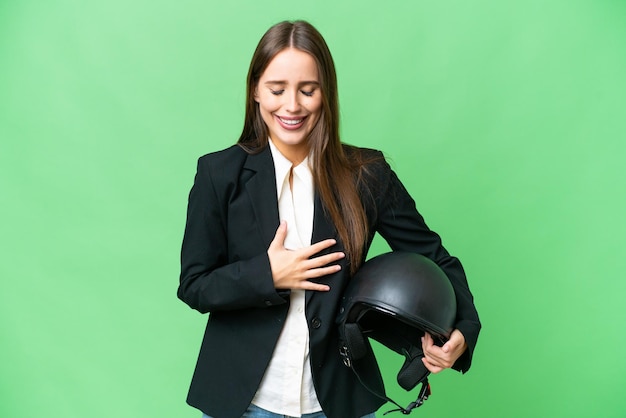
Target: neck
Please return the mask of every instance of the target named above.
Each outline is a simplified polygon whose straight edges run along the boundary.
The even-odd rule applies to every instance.
[[[273,143],[283,156],[286,158],[295,166],[299,165],[309,154],[309,149],[308,144],[304,143],[295,145],[286,145],[277,141],[272,140]]]

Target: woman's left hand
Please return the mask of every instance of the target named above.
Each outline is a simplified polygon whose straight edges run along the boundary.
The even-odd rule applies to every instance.
[[[463,334],[456,328],[452,333],[449,340],[442,347],[436,346],[431,335],[427,333],[422,338],[422,347],[424,354],[423,362],[428,370],[432,373],[438,373],[446,368],[450,368],[463,353],[467,347]]]

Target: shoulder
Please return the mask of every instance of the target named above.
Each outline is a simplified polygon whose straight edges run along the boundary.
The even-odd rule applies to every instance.
[[[391,168],[387,161],[383,152],[376,149],[359,147],[343,144],[344,152],[348,160],[353,167],[355,171],[359,174],[359,178],[367,183],[385,183],[391,172]]]
[[[258,152],[251,152],[247,151],[238,145],[234,145],[228,148],[204,155],[198,159],[197,175],[205,179],[212,184],[216,190],[233,190],[237,189],[252,178],[259,174],[261,179],[265,180],[274,175],[274,168],[271,153],[268,147],[261,148]]]
[[[202,156],[198,159],[198,172],[206,173],[215,178],[233,178],[238,176],[248,166],[252,166],[253,170],[256,164],[263,166],[263,158],[258,157],[266,153],[262,151],[256,154],[251,154],[237,145],[233,145],[225,149],[209,153]]]
[[[236,144],[225,149],[209,153],[202,156],[197,160],[196,184],[210,184],[212,188],[219,190],[230,187],[233,182],[236,182],[239,177],[243,167],[246,162],[248,154]]]
[[[364,158],[369,159],[376,158],[376,159],[380,158],[384,159],[384,155],[383,155],[382,151],[375,149],[362,147],[358,147],[353,145],[343,143],[342,146],[345,154],[349,157]]]
[[[237,145],[233,145],[225,149],[205,154],[198,159],[199,166],[208,166],[215,167],[219,169],[222,168],[231,167],[239,162],[243,163],[247,159],[248,153]]]

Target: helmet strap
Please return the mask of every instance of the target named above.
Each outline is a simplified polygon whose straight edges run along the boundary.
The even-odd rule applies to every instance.
[[[422,405],[431,394],[431,389],[427,378],[429,373],[421,361],[423,353],[420,348],[412,346],[409,350],[404,352],[406,360],[398,376],[398,383],[407,391],[415,387],[418,383],[422,383],[417,399],[404,408],[386,395],[379,370],[370,344],[357,328],[353,329],[352,325],[356,326],[356,324],[346,324],[345,339],[340,351],[344,364],[351,369],[363,387],[376,396],[397,406],[399,408],[385,412],[384,415],[391,412],[401,412],[406,415],[416,408]],[[374,389],[365,381],[377,383],[378,387],[382,388],[382,392]],[[375,375],[366,372],[376,369]],[[358,356],[352,355],[355,350]],[[364,370],[368,376],[363,376]],[[364,363],[364,367],[360,367]]]
[[[417,401],[412,402],[405,408],[403,408],[395,402],[390,401],[400,408],[396,409],[390,410],[382,414],[385,415],[389,413],[401,411],[402,413],[406,415],[410,414],[413,409],[418,407],[422,405],[427,398],[431,395],[430,385],[426,377],[422,382],[422,386],[418,395]]]

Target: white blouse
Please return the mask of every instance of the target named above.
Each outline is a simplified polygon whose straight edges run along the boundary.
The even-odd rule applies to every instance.
[[[290,304],[288,315],[267,370],[252,403],[261,408],[277,414],[294,416],[320,411],[322,409],[317,398],[313,384],[309,358],[309,332],[305,312],[305,290],[292,290],[290,294]],[[314,193],[313,180],[307,158],[294,168],[287,158],[283,156],[270,139],[269,142],[276,173],[276,182],[280,220],[287,222],[288,229],[284,248],[295,250],[311,244],[314,210]],[[290,188],[289,177],[293,169],[292,189]]]

